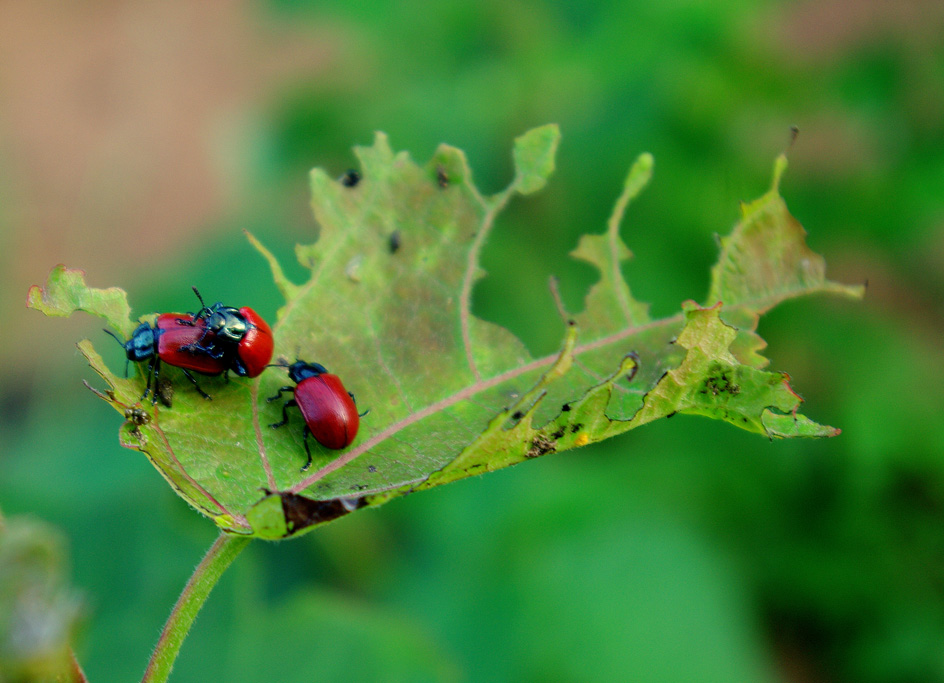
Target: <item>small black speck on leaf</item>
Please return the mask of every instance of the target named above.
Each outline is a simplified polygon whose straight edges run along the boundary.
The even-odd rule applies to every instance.
[[[344,173],[340,179],[341,184],[346,187],[351,188],[355,187],[360,181],[362,177],[358,170],[350,169]]]

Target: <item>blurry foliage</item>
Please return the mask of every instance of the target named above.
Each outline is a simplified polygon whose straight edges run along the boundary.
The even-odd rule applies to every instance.
[[[80,610],[80,600],[69,584],[64,541],[56,530],[41,521],[20,516],[7,520],[0,513],[0,683],[29,683],[33,681],[65,680],[72,669],[69,647],[72,641]]]
[[[566,257],[581,232],[602,228],[630,158],[645,148],[659,160],[651,187],[629,211],[622,236],[637,256],[624,268],[637,296],[661,316],[693,291],[707,291],[713,232],[725,233],[736,218],[736,200],[756,196],[766,185],[770,157],[786,145],[791,123],[801,130],[782,191],[838,281],[870,281],[865,304],[799,300],[760,321],[773,371],[786,367],[825,421],[843,426],[844,434],[826,442],[768,444],[712,421],[674,417],[622,438],[414,497],[340,521],[295,544],[253,544],[217,588],[183,650],[173,681],[209,680],[225,658],[228,681],[252,680],[253,643],[269,639],[268,623],[313,643],[354,627],[336,611],[344,600],[373,643],[358,650],[371,666],[430,655],[420,677],[475,680],[944,681],[944,533],[944,421],[944,361],[940,341],[944,328],[944,46],[940,3],[734,2],[706,7],[694,2],[482,3],[471,5],[353,2],[338,6],[284,0],[269,7],[301,24],[333,27],[341,46],[327,78],[285,83],[266,105],[255,134],[245,210],[224,220],[232,235],[212,245],[195,244],[169,264],[141,262],[139,287],[155,309],[173,307],[191,284],[218,283],[210,298],[246,301],[270,315],[276,300],[261,262],[243,246],[237,227],[250,227],[290,263],[291,240],[308,240],[307,167],[344,170],[352,164],[350,145],[369,141],[377,128],[422,160],[443,140],[467,150],[479,186],[498,189],[511,175],[506,149],[515,133],[554,120],[564,132],[557,173],[540,197],[514,203],[483,256],[489,275],[475,290],[476,313],[516,331],[535,354],[550,353],[558,342],[546,277],[559,274],[567,307],[577,309],[594,273]],[[75,557],[75,583],[90,597],[90,626],[77,651],[92,681],[133,679],[188,572],[215,535],[212,526],[179,504],[143,459],[128,457],[102,423],[114,417],[90,398],[59,391],[85,371],[72,357],[54,373],[5,369],[4,421],[0,497],[8,513],[31,511],[65,528]],[[358,663],[349,650],[304,649],[283,680],[305,680],[340,663],[351,673]],[[680,187],[694,199],[671,207]],[[508,295],[511,274],[529,276]]]

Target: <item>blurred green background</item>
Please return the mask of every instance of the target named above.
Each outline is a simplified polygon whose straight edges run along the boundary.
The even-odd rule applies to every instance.
[[[629,211],[622,234],[636,256],[624,269],[634,293],[660,316],[674,313],[684,298],[704,299],[716,248],[713,235],[734,225],[738,204],[767,190],[774,158],[801,129],[781,191],[838,281],[870,283],[864,303],[817,298],[788,302],[761,321],[772,369],[789,371],[811,417],[844,430],[833,440],[774,443],[701,418],[677,417],[612,440],[360,512],[293,542],[251,544],[218,585],[182,651],[173,681],[944,681],[944,11],[939,0],[888,2],[877,0],[558,3],[538,0],[467,3],[174,0],[158,3],[105,1],[93,3],[0,3],[0,458],[0,506],[7,515],[33,514],[62,527],[70,542],[74,580],[87,600],[77,653],[92,681],[136,680],[179,591],[217,532],[171,491],[141,455],[117,446],[118,416],[80,385],[93,376],[72,346],[82,336],[110,348],[95,318],[48,319],[23,307],[26,290],[58,262],[86,269],[90,285],[125,287],[136,314],[193,307],[189,287],[197,284],[209,299],[245,302],[272,319],[279,300],[265,266],[240,233],[254,231],[300,280],[292,245],[314,240],[305,173],[315,164],[339,175],[355,163],[350,148],[381,130],[422,164],[443,140],[466,150],[480,188],[493,192],[509,181],[511,139],[537,124],[559,122],[564,135],[556,175],[540,195],[513,203],[483,255],[489,275],[475,290],[475,312],[514,330],[538,356],[555,350],[561,335],[546,279],[558,274],[567,306],[577,310],[594,272],[567,257],[582,232],[602,230],[630,162],[643,150],[656,155],[655,180]]]

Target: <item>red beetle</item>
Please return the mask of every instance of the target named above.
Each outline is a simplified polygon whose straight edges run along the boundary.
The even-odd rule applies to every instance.
[[[146,399],[151,390],[152,375],[156,383],[159,379],[160,362],[182,368],[185,375],[194,385],[199,393],[206,399],[212,398],[200,388],[190,370],[206,375],[220,375],[228,369],[224,358],[216,358],[200,350],[197,346],[206,335],[205,322],[188,314],[165,313],[158,316],[154,326],[144,321],[137,327],[128,341],[124,342],[109,329],[103,330],[117,340],[125,350],[127,361],[141,362],[148,361],[146,388],[141,400]],[[156,389],[151,403],[157,403]]]
[[[358,414],[354,395],[346,390],[341,381],[336,375],[331,374],[320,364],[297,361],[288,367],[289,377],[297,386],[283,386],[277,394],[266,400],[270,402],[280,398],[283,392],[294,391],[293,398],[283,404],[281,422],[271,424],[272,429],[288,424],[287,408],[295,406],[299,408],[306,423],[304,431],[304,444],[308,458],[301,471],[306,471],[311,464],[312,458],[307,440],[310,433],[323,447],[335,450],[343,449],[350,445],[356,436],[359,428],[359,418],[368,413]]]
[[[179,321],[183,325],[192,325],[199,321],[203,322],[204,330],[200,339],[192,344],[193,349],[217,359],[224,359],[227,368],[239,376],[256,377],[262,373],[271,359],[274,347],[274,340],[270,327],[254,310],[248,307],[238,308],[225,306],[219,301],[211,307],[206,306],[198,290],[194,286],[193,290],[201,303],[201,310],[188,318],[191,322]]]

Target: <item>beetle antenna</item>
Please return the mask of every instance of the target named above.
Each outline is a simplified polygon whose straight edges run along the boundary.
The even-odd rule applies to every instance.
[[[116,339],[120,345],[124,348],[125,346],[125,342],[120,339],[114,332],[106,328],[103,328],[103,331],[111,336]]]
[[[195,286],[192,286],[192,289],[197,297],[201,304],[201,308],[206,308],[205,303],[201,295],[198,290]]]
[[[192,289],[197,297],[201,305],[200,309],[193,317],[194,319],[201,317],[205,311],[209,314],[210,310],[206,306],[204,301],[200,293],[196,287],[192,285]]]
[[[103,331],[113,337],[123,348],[127,350],[126,343],[121,340],[116,334],[107,328],[103,328]],[[130,359],[126,357],[126,361],[125,376],[127,379]]]

